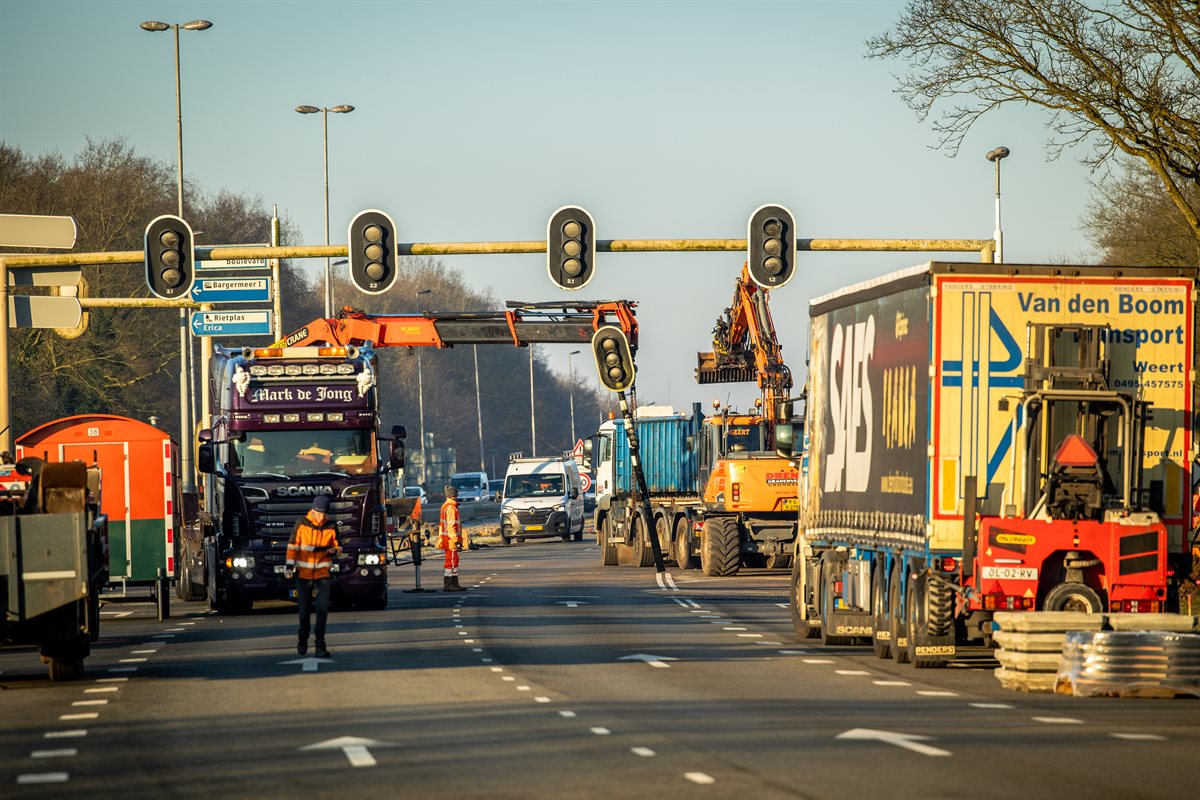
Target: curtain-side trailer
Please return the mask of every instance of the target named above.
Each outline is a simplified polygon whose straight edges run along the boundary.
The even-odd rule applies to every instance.
[[[966,643],[989,643],[996,610],[1168,611],[1177,597],[1174,582],[1188,573],[1190,466],[1194,459],[1194,371],[1195,269],[930,263],[832,293],[811,301],[808,418],[802,476],[800,523],[791,586],[792,618],[798,634],[838,645],[870,640],[878,654],[924,667],[943,665]]]

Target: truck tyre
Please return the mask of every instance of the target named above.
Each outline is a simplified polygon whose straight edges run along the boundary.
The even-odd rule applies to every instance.
[[[887,659],[892,656],[891,622],[890,615],[887,611],[886,592],[887,588],[884,576],[884,569],[882,560],[875,563],[873,570],[872,583],[872,602],[874,621],[874,633],[872,637],[872,648],[878,658]]]
[[[834,589],[834,565],[832,561],[822,560],[821,569],[821,635],[822,643],[826,646],[848,646],[856,643],[856,637],[833,635],[830,615],[835,606]]]
[[[1043,604],[1043,611],[1062,611],[1092,614],[1103,613],[1103,603],[1099,595],[1091,588],[1085,584],[1070,582],[1056,585],[1047,594]]]
[[[927,613],[929,607],[927,595],[928,591],[928,582],[926,578],[914,576],[910,583],[906,606],[906,619],[908,659],[916,669],[937,668],[944,667],[948,660],[943,656],[918,655],[918,648],[930,640],[927,630],[929,625]]]
[[[730,517],[714,517],[705,520],[703,531],[701,551],[701,563],[705,576],[732,576],[737,574],[739,567],[739,536],[737,519]]]
[[[88,634],[90,642],[97,642],[99,638],[100,618],[100,609],[99,586],[94,584],[89,587],[89,593],[86,603],[86,607]]]
[[[774,554],[766,556],[765,561],[766,568],[771,570],[780,569],[787,569],[791,567],[792,559],[791,555],[780,553],[782,554]]]
[[[49,679],[53,682],[62,682],[79,680],[83,673],[83,660],[79,658],[51,658],[48,662],[48,669]]]
[[[933,637],[945,636],[953,629],[954,621],[954,591],[948,583],[940,580],[926,580],[926,629],[928,634]]]
[[[907,643],[908,639],[904,620],[902,596],[901,591],[905,574],[903,564],[898,560],[892,570],[888,586],[889,629],[891,634],[891,654],[897,663],[907,663],[909,659]]]
[[[794,561],[791,573],[789,596],[789,606],[795,635],[800,639],[808,639],[817,638],[820,634],[820,625],[814,623],[810,615],[810,608],[809,599],[802,590],[801,582],[802,572],[806,567],[806,561],[799,559]]]
[[[654,565],[653,550],[648,540],[647,527],[644,516],[640,513],[636,513],[631,523],[631,530],[633,557],[636,566],[644,568]]]
[[[655,519],[655,528],[659,541],[659,546],[664,560],[664,564],[668,564],[674,561],[674,549],[672,546],[671,536],[672,530],[668,520],[665,516],[661,515]]]
[[[611,525],[609,516],[604,516],[598,529],[602,556],[601,562],[603,566],[616,566],[618,563],[618,557],[616,545],[610,542]]]
[[[182,547],[180,555],[180,576],[178,580],[177,593],[180,600],[191,602],[206,600],[207,595],[206,588],[203,584],[195,583],[193,579],[191,554],[186,547]]]
[[[684,570],[693,569],[697,566],[694,559],[691,555],[689,537],[691,533],[691,526],[686,516],[681,516],[677,521],[675,527],[674,553],[675,561],[679,568]]]

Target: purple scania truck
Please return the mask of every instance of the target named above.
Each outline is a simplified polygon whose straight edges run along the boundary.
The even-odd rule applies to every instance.
[[[205,474],[200,519],[200,552],[191,554],[190,591],[194,599],[207,597],[214,610],[246,611],[255,600],[294,599],[294,582],[285,577],[286,546],[296,521],[307,513],[317,495],[330,497],[329,518],[336,524],[342,553],[333,566],[331,594],[336,604],[368,608],[386,608],[387,588],[383,479],[392,457],[380,444],[375,355],[370,347],[214,348],[211,364],[212,406],[211,427],[201,431],[196,467]]]

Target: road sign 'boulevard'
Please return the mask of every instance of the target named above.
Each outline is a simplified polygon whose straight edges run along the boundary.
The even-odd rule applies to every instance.
[[[209,303],[252,302],[265,301],[270,298],[269,280],[264,278],[197,278],[192,291],[192,297],[196,302]]]
[[[191,317],[191,327],[193,334],[199,336],[236,335],[251,335],[272,334],[272,320],[271,311],[263,311],[207,312],[193,313]]]

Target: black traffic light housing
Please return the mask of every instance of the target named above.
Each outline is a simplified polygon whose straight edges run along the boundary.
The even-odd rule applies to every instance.
[[[615,392],[623,392],[633,384],[636,372],[633,356],[628,340],[624,332],[616,326],[607,325],[599,328],[592,337],[592,347],[601,383],[608,389]]]
[[[569,290],[580,290],[589,283],[594,275],[596,247],[594,220],[588,211],[579,206],[565,206],[556,210],[549,219],[547,229],[547,268],[551,281],[561,288]]]
[[[747,257],[748,267],[752,280],[761,287],[768,289],[781,287],[791,280],[795,272],[797,246],[795,234],[795,221],[791,212],[785,207],[778,205],[763,205],[756,209],[749,218],[747,234],[748,253]]]
[[[195,277],[194,240],[193,231],[184,219],[171,215],[162,215],[151,221],[146,227],[144,238],[145,276],[148,289],[154,296],[164,299],[177,299],[188,296],[192,289]]]
[[[361,292],[374,295],[388,291],[396,281],[398,273],[398,248],[395,223],[387,213],[373,209],[361,211],[351,220],[348,230],[348,254],[351,280]]]

